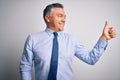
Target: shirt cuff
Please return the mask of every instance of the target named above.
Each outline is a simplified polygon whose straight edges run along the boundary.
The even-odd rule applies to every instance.
[[[99,48],[104,48],[105,51],[108,44],[108,41],[106,41],[100,38],[97,43],[99,44]]]

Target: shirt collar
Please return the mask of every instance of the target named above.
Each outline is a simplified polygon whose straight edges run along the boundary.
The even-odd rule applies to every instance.
[[[45,30],[48,34],[49,35],[51,36],[51,34],[52,36],[54,31],[49,28],[46,28]],[[62,35],[63,31],[56,32],[58,33],[58,36]]]

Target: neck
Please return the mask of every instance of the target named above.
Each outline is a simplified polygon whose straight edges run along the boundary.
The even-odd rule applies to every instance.
[[[61,31],[61,30],[52,26],[47,26],[47,28],[48,28],[54,32],[58,32]]]

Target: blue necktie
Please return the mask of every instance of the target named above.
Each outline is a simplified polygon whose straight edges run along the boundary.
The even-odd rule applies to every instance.
[[[57,79],[56,75],[57,77],[57,73],[58,59],[58,45],[57,34],[58,36],[57,32],[53,32],[54,36],[53,43],[52,53],[51,58],[50,70],[49,71],[48,80],[57,80],[56,77]]]

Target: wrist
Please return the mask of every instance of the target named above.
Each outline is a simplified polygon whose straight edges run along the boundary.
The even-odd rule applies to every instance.
[[[100,38],[105,41],[109,41],[108,40],[103,34]]]

